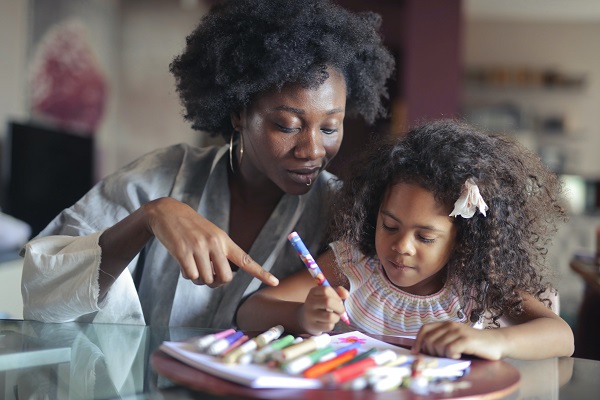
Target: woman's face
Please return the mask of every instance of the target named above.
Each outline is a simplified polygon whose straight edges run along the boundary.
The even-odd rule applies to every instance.
[[[417,185],[404,183],[398,183],[390,187],[387,191],[379,211],[376,230],[376,252],[390,282],[408,293],[425,296],[438,292],[444,285],[444,269],[452,253],[456,235],[456,227],[449,216],[450,210],[440,205],[429,191]]]
[[[243,157],[241,161],[240,169],[245,181],[258,185],[273,184],[281,191],[292,194],[305,194],[319,174],[337,153],[342,142],[346,100],[346,85],[343,76],[335,70],[328,69],[329,77],[321,86],[315,89],[307,89],[295,84],[284,86],[281,91],[275,90],[260,95],[238,115],[232,117],[233,126],[243,137]]]

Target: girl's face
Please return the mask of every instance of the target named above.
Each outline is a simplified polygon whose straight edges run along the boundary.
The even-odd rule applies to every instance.
[[[243,156],[240,167],[242,173],[246,181],[259,185],[274,185],[273,189],[292,194],[305,194],[320,173],[337,153],[342,142],[346,100],[346,85],[343,76],[335,70],[328,69],[330,77],[317,89],[307,89],[297,85],[286,85],[280,91],[273,90],[259,96],[245,109],[239,114],[232,117],[233,125],[243,137]]]
[[[423,296],[436,293],[444,286],[444,269],[452,252],[456,235],[456,228],[448,214],[452,211],[439,205],[435,200],[432,193],[417,185],[404,183],[398,183],[388,188],[378,214],[375,240],[376,252],[391,283],[409,293]]]

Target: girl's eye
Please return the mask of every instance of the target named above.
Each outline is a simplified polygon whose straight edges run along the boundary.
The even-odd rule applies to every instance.
[[[335,133],[339,131],[338,130],[337,128],[328,129],[324,128],[320,130],[326,135],[330,135]]]
[[[434,243],[435,241],[435,239],[432,239],[421,236],[418,236],[419,240],[424,243]]]

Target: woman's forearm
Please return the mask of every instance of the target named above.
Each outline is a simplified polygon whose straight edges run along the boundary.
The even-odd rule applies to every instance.
[[[141,250],[152,236],[152,234],[147,227],[146,216],[146,206],[143,206],[110,228],[103,232],[99,239],[99,245],[102,251],[99,276],[99,298],[102,300],[114,282],[132,260]]]

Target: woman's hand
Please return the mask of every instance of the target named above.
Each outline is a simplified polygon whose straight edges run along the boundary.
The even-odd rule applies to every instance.
[[[463,355],[471,355],[486,359],[495,360],[501,359],[503,355],[502,346],[502,336],[499,329],[477,329],[461,323],[446,321],[423,325],[419,331],[415,343],[412,348],[413,354],[424,353],[435,356],[457,359]]]
[[[347,298],[349,293],[346,289],[340,286],[335,289],[329,286],[315,286],[309,292],[306,300],[300,310],[300,323],[304,330],[309,334],[316,335],[333,330],[336,323],[339,322],[341,314],[345,311],[343,300]]]
[[[145,204],[142,208],[146,218],[147,229],[164,245],[169,252],[179,263],[182,276],[199,285],[207,285],[214,288],[231,281],[233,276],[229,261],[270,286],[278,285],[278,279],[263,268],[238,246],[231,239],[226,233],[187,205],[172,198],[161,198]]]

